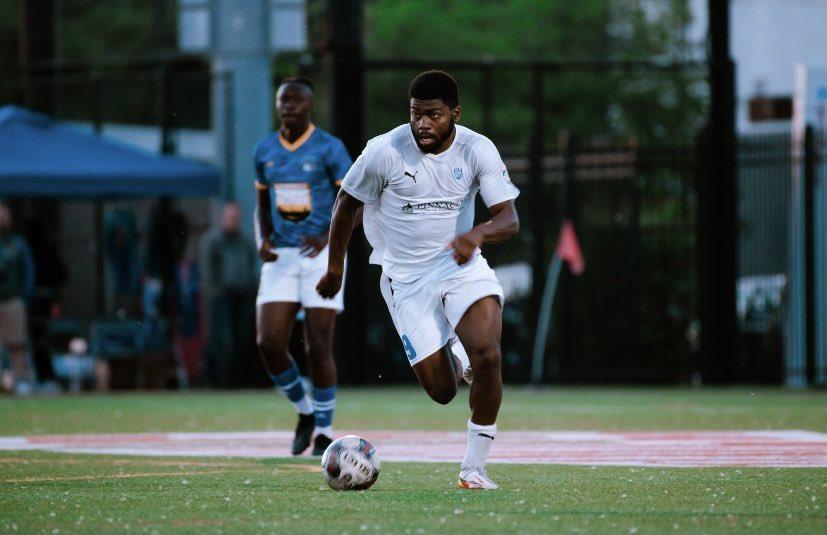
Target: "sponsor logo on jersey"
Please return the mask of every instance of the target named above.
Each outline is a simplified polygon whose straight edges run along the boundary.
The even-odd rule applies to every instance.
[[[454,178],[459,181],[463,178],[463,169],[461,168],[454,168],[453,170]]]
[[[416,175],[418,171],[415,171],[412,173],[408,171],[405,171],[403,175],[408,176],[412,178],[415,183],[416,181]]]
[[[450,201],[430,201],[432,202],[417,203],[413,204],[409,203],[402,207],[402,212],[412,214],[435,213],[443,213],[460,210],[460,202]]]

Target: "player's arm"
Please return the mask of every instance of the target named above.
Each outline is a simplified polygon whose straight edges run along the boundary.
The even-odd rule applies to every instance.
[[[330,236],[329,227],[328,230],[316,236],[302,237],[303,244],[300,252],[303,255],[313,258],[319,254],[328,244]],[[362,224],[363,208],[361,205],[355,215],[353,222],[353,229]]]
[[[519,219],[515,205],[514,199],[492,205],[489,209],[493,215],[492,219],[473,227],[470,231],[458,236],[447,246],[453,250],[453,256],[456,262],[461,265],[466,263],[473,255],[475,250],[483,244],[488,243],[496,244],[505,242],[519,232]]]
[[[344,271],[344,264],[345,256],[354,226],[361,217],[363,203],[343,190],[339,190],[334,206],[329,237],[329,254],[327,271],[317,285],[317,291],[323,298],[333,298],[341,288]]]
[[[261,186],[257,181],[257,208],[256,213],[257,221],[256,230],[258,234],[256,237],[259,245],[258,254],[263,262],[272,262],[277,260],[277,256],[273,251],[275,247],[271,240],[274,230],[271,217],[271,204],[269,192],[268,188]]]
[[[334,187],[340,192],[342,183],[353,163],[344,145],[340,141],[336,144],[334,144],[331,156],[331,175],[339,178],[334,181]],[[362,224],[363,210],[363,206],[360,205],[356,213],[353,223],[353,229]]]

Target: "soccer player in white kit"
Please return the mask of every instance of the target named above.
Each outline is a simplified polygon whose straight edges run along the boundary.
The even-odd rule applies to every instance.
[[[316,288],[323,297],[336,295],[342,283],[345,253],[358,209],[364,205],[363,223],[366,236],[374,249],[370,261],[382,265],[380,287],[415,375],[431,398],[442,405],[453,400],[461,377],[471,384],[467,450],[458,476],[461,488],[494,489],[498,487],[486,474],[485,463],[496,432],[496,420],[502,397],[500,342],[503,290],[494,273],[480,253],[480,246],[485,243],[502,243],[519,232],[519,222],[514,202],[520,191],[511,183],[506,168],[494,144],[486,137],[457,124],[461,115],[457,83],[448,73],[429,70],[415,77],[409,88],[410,122],[371,140],[346,175],[337,198],[330,230],[328,269]],[[478,191],[494,217],[474,227],[474,202]]]

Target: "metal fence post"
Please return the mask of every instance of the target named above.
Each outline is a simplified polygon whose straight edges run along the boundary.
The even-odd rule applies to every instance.
[[[812,240],[814,258],[813,267],[815,278],[812,291],[816,300],[814,307],[814,384],[819,385],[827,385],[827,163],[824,158],[825,144],[827,133],[823,128],[815,131],[813,147],[813,241]]]
[[[538,321],[543,289],[545,285],[546,240],[545,215],[548,209],[545,200],[545,190],[543,182],[543,157],[545,141],[545,129],[543,97],[544,89],[544,72],[540,66],[534,65],[532,72],[532,105],[534,110],[532,130],[529,153],[530,200],[532,241],[533,250],[531,263],[532,269],[531,320],[530,324],[536,325]]]
[[[481,68],[481,73],[482,79],[481,83],[482,127],[482,133],[490,138],[493,126],[492,114],[493,112],[493,70],[491,62],[486,62]]]
[[[563,182],[561,196],[561,221],[571,221],[576,229],[578,225],[577,176],[578,167],[577,156],[580,151],[580,140],[578,136],[570,133],[566,140],[564,156]],[[569,362],[574,352],[574,339],[575,323],[572,316],[573,306],[573,294],[570,282],[572,278],[569,270],[562,270],[560,278],[560,301],[558,306],[559,344],[559,353],[560,357],[556,359],[557,366],[562,369],[564,360]]]
[[[701,326],[700,347],[702,375],[704,383],[731,383],[737,379],[738,331],[736,304],[736,288],[738,272],[737,208],[735,109],[735,65],[730,54],[729,31],[730,11],[729,0],[709,0],[709,26],[710,48],[709,80],[710,86],[710,117],[707,133],[706,151],[702,156],[709,161],[699,179],[698,225],[699,315]]]
[[[804,346],[806,371],[805,376],[808,383],[813,384],[815,377],[816,321],[815,308],[816,304],[815,281],[815,257],[814,208],[816,156],[815,138],[813,126],[809,125],[805,128],[804,137],[803,181],[804,205],[804,300],[805,340]]]
[[[789,221],[788,228],[787,286],[786,290],[784,344],[784,384],[793,387],[804,387],[806,383],[807,353],[807,326],[806,305],[807,301],[806,264],[805,214],[806,210],[804,167],[805,157],[804,153],[805,137],[794,135],[792,142]]]
[[[156,79],[156,111],[158,123],[161,129],[161,141],[160,152],[163,154],[173,154],[175,151],[172,136],[172,92],[171,73],[169,63],[163,62],[158,69]]]
[[[332,32],[331,46],[333,55],[333,130],[342,140],[352,157],[358,156],[365,141],[365,91],[364,74],[365,68],[362,37],[363,31],[363,6],[361,0],[328,0],[328,11]],[[348,313],[342,316],[340,332],[347,333],[347,343],[338,344],[343,364],[339,369],[343,379],[353,381],[365,381],[376,376],[377,358],[367,350],[366,321],[367,316],[362,297],[369,291],[366,279],[369,272],[366,268],[368,253],[364,240],[353,237],[348,251],[350,264],[360,267],[348,270],[345,294],[345,303]]]

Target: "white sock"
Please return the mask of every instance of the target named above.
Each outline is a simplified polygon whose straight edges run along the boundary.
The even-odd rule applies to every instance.
[[[294,407],[299,414],[305,415],[314,414],[314,408],[312,400],[309,395],[305,395],[302,399],[297,402],[292,403]]]
[[[451,350],[454,356],[459,360],[462,367],[462,373],[470,366],[470,361],[468,356],[458,337],[454,337],[451,343]]]
[[[317,426],[316,425],[314,432],[317,435],[324,435],[332,439],[333,437],[333,433],[332,426],[321,427]]]
[[[496,424],[486,425],[478,425],[474,423],[469,419],[467,424],[468,432],[467,450],[462,465],[462,470],[473,468],[482,468],[484,467],[497,430]]]

